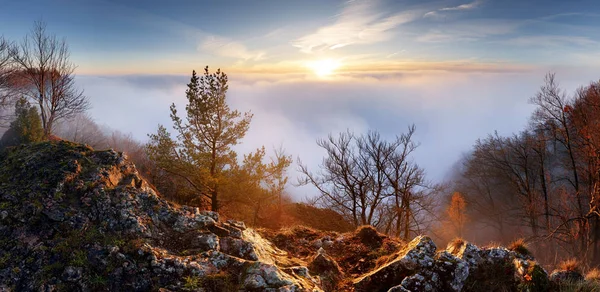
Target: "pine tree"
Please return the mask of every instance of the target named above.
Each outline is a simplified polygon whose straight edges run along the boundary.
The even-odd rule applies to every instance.
[[[212,211],[219,211],[221,188],[227,181],[228,172],[235,168],[237,154],[230,148],[238,143],[246,135],[252,116],[249,112],[242,114],[236,110],[231,110],[227,104],[226,95],[228,88],[228,80],[227,75],[219,70],[211,74],[206,66],[204,75],[199,78],[194,70],[190,82],[187,86],[186,97],[188,102],[186,106],[186,117],[179,117],[175,104],[170,105],[171,117],[177,134],[176,140],[172,139],[166,128],[160,125],[157,133],[149,135],[151,140],[147,147],[150,158],[155,161],[160,168],[171,174],[185,179],[200,196],[210,201]]]
[[[28,101],[23,97],[16,102],[15,109],[15,120],[10,124],[10,128],[5,133],[0,140],[0,144],[3,147],[35,142],[38,142],[42,140],[44,136],[44,132],[39,114],[36,107],[30,105]]]

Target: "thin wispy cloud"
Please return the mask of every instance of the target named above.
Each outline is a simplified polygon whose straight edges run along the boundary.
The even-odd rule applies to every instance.
[[[246,61],[250,60],[257,61],[264,59],[265,55],[265,52],[258,50],[252,50],[248,49],[245,45],[237,41],[222,37],[213,35],[205,38],[203,42],[199,45],[198,50],[206,52],[218,56],[238,59]]]
[[[390,39],[393,35],[390,31],[399,26],[417,19],[418,15],[416,11],[411,11],[392,14],[385,14],[377,10],[378,7],[372,1],[351,1],[347,3],[334,24],[319,28],[316,32],[304,36],[292,42],[292,45],[299,48],[303,52],[310,53],[316,50],[330,49],[332,50],[352,45],[361,45],[382,42]]]
[[[478,0],[477,0],[470,3],[463,4],[456,6],[450,7],[446,7],[433,11],[428,12],[424,14],[424,17],[440,17],[442,13],[439,12],[454,11],[460,11],[471,10],[481,5],[482,1]]]
[[[386,58],[391,58],[400,54],[406,52],[406,50],[402,50],[395,52],[387,55]]]
[[[550,35],[549,35],[541,35],[537,36],[518,37],[507,40],[508,44],[523,46],[531,46],[552,47],[569,45],[582,46],[589,46],[591,45],[598,46],[600,43],[587,37],[577,36]]]
[[[517,30],[517,28],[523,24],[522,22],[507,20],[468,20],[445,25],[443,28],[431,29],[426,33],[417,37],[417,41],[424,42],[446,42],[469,41],[475,41],[492,36],[509,35]]]
[[[481,1],[476,1],[466,4],[464,4],[453,7],[448,7],[440,9],[440,11],[451,11],[468,10],[473,9],[477,7],[481,4]]]

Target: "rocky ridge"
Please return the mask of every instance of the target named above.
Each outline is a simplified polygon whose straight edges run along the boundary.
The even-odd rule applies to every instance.
[[[429,237],[419,236],[407,244],[381,234],[369,226],[349,233],[322,232],[302,227],[276,231],[247,228],[241,221],[220,220],[219,214],[166,202],[138,173],[135,167],[123,154],[111,150],[97,151],[85,146],[63,141],[41,143],[10,148],[0,153],[0,291],[308,291],[557,291],[556,283],[568,279],[582,280],[572,273],[558,272],[551,276],[529,255],[499,247],[482,248],[459,240],[441,252]]]
[[[301,264],[287,258],[284,252],[274,247],[242,223],[234,221],[220,222],[218,214],[184,206],[177,206],[162,199],[138,174],[135,167],[123,154],[112,151],[96,151],[84,146],[61,141],[22,146],[8,150],[0,155],[0,275],[1,291],[126,291],[148,291],[163,288],[172,290],[227,291],[320,291],[315,280]]]

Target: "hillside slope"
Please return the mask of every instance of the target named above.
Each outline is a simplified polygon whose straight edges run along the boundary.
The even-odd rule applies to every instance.
[[[278,291],[319,290],[300,262],[290,258],[239,222],[219,222],[218,214],[174,205],[161,199],[138,174],[134,166],[122,154],[112,151],[96,151],[84,146],[62,141],[21,146],[4,152],[0,157],[0,276],[1,290],[28,291],[78,291],[95,290],[118,291],[147,291],[162,288],[177,290],[207,287],[213,291],[233,291],[239,288],[251,291]]]
[[[561,282],[581,280],[581,276],[572,271],[557,272],[550,275],[523,250],[512,251],[501,247],[479,248],[467,242],[457,241],[445,250],[438,250],[430,238],[421,235],[407,244],[381,234],[371,227],[362,227],[353,232],[341,233],[298,227],[276,231],[264,229],[254,230],[237,221],[221,222],[217,213],[176,205],[162,199],[138,173],[134,165],[123,155],[114,151],[97,151],[85,146],[63,141],[54,141],[10,148],[0,153],[0,291],[328,291],[546,291],[559,290]]]

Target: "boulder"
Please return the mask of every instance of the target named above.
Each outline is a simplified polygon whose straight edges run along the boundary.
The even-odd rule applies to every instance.
[[[318,275],[321,280],[321,287],[328,291],[333,291],[339,282],[342,278],[343,274],[341,269],[337,262],[331,257],[327,255],[324,249],[320,248],[315,256],[311,260],[308,266],[309,271],[313,275]]]
[[[428,237],[424,236],[418,236],[410,242],[404,250],[397,254],[395,259],[380,267],[358,278],[353,281],[356,291],[385,291],[401,283],[405,278],[413,275],[418,269],[428,269],[433,267],[436,247],[432,240]]]

